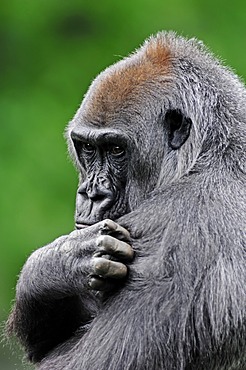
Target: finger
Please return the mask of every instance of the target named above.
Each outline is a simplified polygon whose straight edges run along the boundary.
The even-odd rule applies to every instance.
[[[109,235],[102,235],[98,237],[96,241],[99,248],[99,253],[104,251],[107,253],[111,254],[120,258],[121,259],[123,259],[131,261],[132,260],[134,256],[134,252],[131,246],[128,244],[113,237]]]
[[[94,257],[92,260],[93,266],[93,270],[96,275],[99,275],[105,278],[108,277],[115,279],[120,279],[124,278],[127,274],[127,267],[123,264],[119,262],[109,260],[102,257]]]
[[[105,279],[101,277],[93,275],[92,275],[89,280],[88,283],[91,289],[99,291],[105,291],[112,290],[115,286],[116,285],[112,283],[112,280]]]
[[[130,233],[124,228],[115,222],[109,219],[106,219],[101,222],[100,232],[111,232],[116,233],[122,236],[125,240],[130,241]]]

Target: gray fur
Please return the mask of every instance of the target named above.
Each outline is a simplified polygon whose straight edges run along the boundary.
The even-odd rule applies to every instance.
[[[135,258],[133,262],[128,264],[129,276],[120,289],[103,295],[88,289],[87,278],[90,271],[90,257],[95,250],[94,236],[98,229],[97,224],[88,229],[75,231],[34,252],[25,264],[18,283],[16,303],[9,321],[9,331],[17,333],[31,360],[36,361],[39,370],[198,370],[246,370],[246,265],[245,228],[246,192],[245,188],[246,156],[246,89],[232,71],[223,66],[200,42],[179,37],[175,34],[162,32],[146,41],[134,54],[103,71],[93,83],[67,132],[70,150],[83,179],[85,175],[75,154],[70,137],[71,131],[84,125],[84,119],[92,114],[90,104],[103,81],[121,71],[126,71],[133,65],[140,65],[148,47],[160,43],[169,48],[171,68],[168,73],[161,73],[152,80],[146,79],[136,86],[130,96],[111,112],[98,110],[95,120],[88,123],[90,127],[99,126],[98,118],[107,113],[106,129],[117,129],[127,136],[135,149],[129,159],[129,170],[126,188],[129,211],[116,221],[130,232]],[[157,118],[171,109],[180,111],[192,120],[191,132],[186,142],[177,150],[169,150],[165,130]]]

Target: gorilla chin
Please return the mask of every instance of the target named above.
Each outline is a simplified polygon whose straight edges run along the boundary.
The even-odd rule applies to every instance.
[[[23,266],[16,289],[16,300],[7,324],[7,333],[16,335],[30,360],[41,370],[246,370],[246,281],[245,226],[246,196],[246,89],[238,77],[214,57],[201,42],[180,37],[172,32],[161,32],[149,39],[134,53],[106,69],[93,81],[75,116],[69,124],[66,133],[69,150],[80,176],[76,200],[75,230],[34,251]]]

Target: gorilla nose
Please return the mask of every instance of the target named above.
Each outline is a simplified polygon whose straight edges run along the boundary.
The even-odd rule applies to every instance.
[[[96,175],[89,177],[85,182],[81,184],[79,191],[80,194],[87,197],[92,201],[95,202],[102,201],[106,199],[112,199],[114,195],[113,196],[113,191],[111,185],[110,187],[110,182],[106,177],[102,176],[97,176]]]
[[[86,193],[89,199],[91,199],[93,201],[101,201],[106,198],[108,198],[109,192],[103,189],[99,189],[98,187],[93,187],[95,188],[89,189],[86,192]]]

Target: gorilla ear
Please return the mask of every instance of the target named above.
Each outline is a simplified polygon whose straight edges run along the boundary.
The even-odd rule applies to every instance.
[[[171,148],[175,150],[179,149],[185,142],[188,138],[190,133],[192,122],[190,118],[186,117],[178,110],[168,110],[165,116],[165,123],[167,128],[168,136],[168,142]]]

